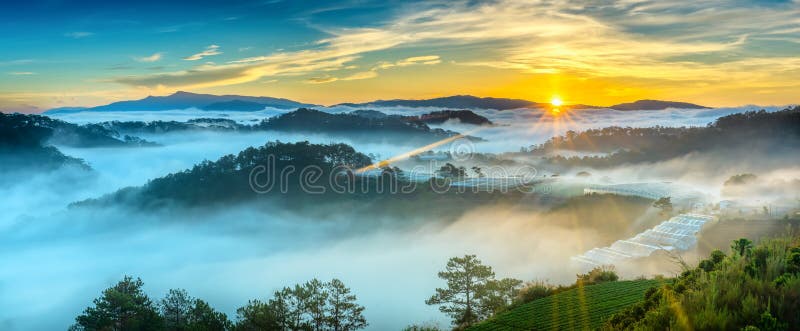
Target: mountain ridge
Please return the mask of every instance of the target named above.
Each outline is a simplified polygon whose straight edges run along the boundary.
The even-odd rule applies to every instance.
[[[484,109],[509,110],[523,108],[549,108],[554,107],[549,103],[536,102],[522,99],[486,97],[478,97],[470,95],[456,95],[427,99],[400,99],[378,100],[361,103],[339,103],[330,107],[343,106],[357,108],[380,107],[428,107],[470,109]],[[570,104],[561,106],[570,109],[604,109],[627,110],[661,110],[669,108],[694,109],[710,109],[710,107],[684,102],[641,99],[633,102],[616,104],[609,106],[600,106],[581,104]]]
[[[623,111],[640,110],[663,110],[668,108],[687,109],[709,109],[712,107],[708,107],[686,102],[667,101],[647,99],[643,99],[632,102],[616,104],[608,107],[610,109]]]
[[[290,99],[260,96],[226,95],[201,94],[182,91],[178,91],[170,95],[164,96],[149,96],[141,99],[120,101],[94,107],[61,107],[48,110],[43,114],[60,114],[87,111],[91,112],[112,111],[159,111],[194,108],[202,110],[231,111],[257,111],[269,107],[282,109],[319,108],[324,106],[299,102]],[[426,107],[450,109],[480,109],[509,110],[524,108],[552,108],[551,104],[511,98],[481,97],[469,95],[453,95],[449,96],[426,99],[400,99],[378,100],[360,103],[341,103],[329,106],[324,108],[341,107],[361,108],[378,107]],[[640,110],[661,110],[669,108],[690,109],[707,109],[712,108],[687,102],[683,102],[643,99],[632,102],[616,104],[607,107],[581,104],[563,105],[569,109],[611,109],[623,111]]]
[[[262,109],[265,107],[270,107],[284,109],[293,109],[305,107],[318,107],[318,105],[308,104],[282,98],[264,97],[233,95],[220,95],[192,93],[183,91],[179,91],[170,95],[164,96],[150,96],[136,100],[130,100],[114,102],[106,105],[84,108],[75,107],[65,108],[57,108],[46,111],[45,114],[53,114],[74,112],[81,111],[159,111],[195,108],[203,110],[218,110],[216,109],[207,109],[205,108],[212,105],[217,106],[221,104],[234,102],[239,105],[246,105],[252,108],[252,104],[258,104],[263,105]]]

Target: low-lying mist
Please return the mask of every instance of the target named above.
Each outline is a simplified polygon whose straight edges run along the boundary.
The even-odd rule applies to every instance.
[[[453,255],[476,254],[500,275],[525,279],[545,279],[555,283],[571,283],[579,269],[569,269],[569,257],[594,246],[606,244],[618,227],[633,222],[648,202],[620,203],[612,219],[582,222],[582,218],[599,211],[592,205],[577,204],[551,212],[522,205],[502,205],[477,208],[451,220],[427,219],[424,212],[399,215],[361,215],[348,210],[329,211],[323,219],[310,219],[276,205],[241,205],[215,211],[174,209],[151,212],[117,208],[95,209],[72,209],[41,217],[31,217],[2,233],[4,249],[0,256],[0,325],[12,329],[62,329],[105,288],[127,274],[143,277],[151,297],[162,297],[169,288],[182,287],[230,315],[249,299],[266,297],[276,289],[313,278],[340,278],[352,288],[367,309],[365,314],[373,330],[397,329],[414,322],[437,321],[446,326],[444,315],[423,303],[440,284],[436,274]],[[49,319],[33,318],[44,315]]]
[[[363,213],[354,208],[325,206],[332,209],[305,214],[268,202],[214,208],[133,210],[124,207],[90,208],[67,208],[70,203],[111,193],[123,187],[144,185],[149,180],[270,141],[344,142],[381,160],[421,147],[400,139],[387,139],[379,134],[365,139],[319,134],[272,132],[234,133],[217,132],[189,132],[142,136],[163,146],[132,148],[59,148],[64,154],[84,159],[93,170],[62,169],[48,173],[18,173],[2,179],[0,209],[0,330],[39,330],[64,329],[101,291],[127,275],[140,276],[151,299],[161,298],[169,288],[183,288],[234,318],[235,309],[253,298],[267,298],[275,289],[312,279],[340,278],[356,293],[372,330],[399,329],[409,324],[434,321],[446,327],[446,317],[423,302],[442,284],[436,276],[450,257],[474,253],[500,276],[571,284],[580,269],[570,264],[570,257],[633,235],[664,220],[645,200],[611,198],[604,200],[554,198],[543,204],[524,200],[517,203],[474,207],[450,218],[431,215],[425,208],[389,213]],[[557,180],[573,187],[577,196],[587,184],[671,181],[695,188],[719,199],[724,182],[732,175],[752,172],[767,182],[783,181],[790,189],[800,175],[795,156],[747,157],[748,153],[767,153],[759,150],[688,155],[663,162],[622,166],[612,169],[572,169]],[[568,120],[556,118],[539,110],[476,111],[499,125],[469,133],[489,140],[471,145],[478,152],[513,152],[567,131],[609,126],[704,125],[718,117],[746,109],[730,109],[623,112],[604,109],[576,112]],[[221,116],[249,123],[279,112],[213,113],[190,111],[62,115],[58,118],[83,124],[113,120],[177,120]],[[622,269],[622,277],[674,272],[674,264]],[[477,127],[449,121],[441,126],[464,134]],[[387,113],[418,115],[432,109],[385,109]],[[582,170],[592,173],[589,177],[575,177]],[[733,194],[752,192],[739,187]],[[327,109],[336,113],[353,109]]]

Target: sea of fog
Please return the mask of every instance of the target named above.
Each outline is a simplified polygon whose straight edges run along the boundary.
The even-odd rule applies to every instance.
[[[570,257],[598,245],[592,231],[551,226],[541,215],[494,208],[477,209],[448,224],[417,214],[413,222],[390,215],[364,215],[349,210],[323,220],[307,219],[274,207],[233,206],[207,213],[150,214],[146,211],[112,210],[78,212],[66,208],[70,203],[107,194],[124,187],[143,185],[150,179],[186,169],[203,160],[210,160],[273,140],[351,143],[359,151],[387,158],[419,147],[400,141],[387,141],[376,135],[375,139],[354,140],[320,134],[195,132],[191,133],[142,136],[164,146],[140,148],[60,148],[65,154],[84,159],[94,169],[90,176],[67,168],[50,174],[24,174],[12,179],[14,183],[0,187],[0,319],[0,330],[63,330],[101,291],[127,275],[143,277],[147,293],[157,300],[171,288],[186,288],[191,294],[204,299],[233,318],[236,308],[255,298],[267,299],[274,290],[316,277],[325,280],[335,277],[343,280],[358,297],[372,330],[399,329],[409,324],[431,322],[447,326],[447,317],[423,303],[442,282],[435,277],[449,257],[475,253],[501,277],[571,282],[576,271],[563,267]],[[469,146],[480,152],[516,151],[567,131],[610,126],[703,126],[721,116],[762,107],[737,108],[622,112],[610,110],[582,111],[555,117],[544,111],[533,109],[506,111],[474,110],[499,125],[477,129],[450,121],[441,127],[478,136],[489,140]],[[114,120],[185,120],[203,117],[224,117],[248,124],[285,111],[239,112],[184,111],[78,113],[53,116],[73,123],[90,123]],[[655,165],[610,170],[607,175],[632,180],[675,179],[719,182],[727,172],[716,167],[717,177],[694,169],[709,160],[677,159]],[[391,114],[421,114],[434,109],[377,108]],[[325,111],[345,112],[353,109],[337,108]],[[407,226],[383,226],[392,223],[412,224]]]
[[[478,128],[453,121],[434,126],[484,138],[489,141],[474,145],[475,151],[496,153],[511,151],[541,143],[553,136],[562,134],[569,130],[578,131],[593,128],[601,128],[611,126],[647,127],[656,125],[667,126],[705,126],[721,116],[752,110],[764,109],[773,111],[785,108],[781,106],[744,106],[738,107],[707,109],[673,109],[650,111],[619,111],[607,109],[564,111],[557,116],[545,109],[520,109],[503,111],[480,109],[472,109],[476,113],[485,117],[498,125]],[[262,111],[252,112],[201,111],[196,109],[152,112],[138,111],[112,112],[82,112],[53,115],[53,117],[77,124],[94,123],[106,121],[141,121],[164,120],[185,121],[198,118],[226,118],[245,124],[253,124],[263,119],[289,112],[285,110],[268,108]],[[388,114],[407,115],[419,115],[442,109],[432,108],[377,107],[371,108]],[[405,151],[394,147],[405,148],[402,144],[394,141],[383,147],[381,154],[400,153]],[[346,113],[357,109],[348,107],[321,108],[321,110],[332,113]],[[290,139],[297,138],[317,142],[316,139],[326,140],[324,136],[287,135]],[[367,141],[361,142],[353,141],[354,147],[370,148],[376,145]],[[281,139],[284,135],[263,135],[268,139]]]

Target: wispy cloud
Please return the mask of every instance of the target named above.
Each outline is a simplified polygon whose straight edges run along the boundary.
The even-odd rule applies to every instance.
[[[134,58],[137,62],[141,62],[148,63],[156,62],[162,59],[162,53],[158,52],[160,53],[155,53],[149,56],[138,57],[134,57]]]
[[[437,64],[441,63],[441,58],[437,55],[429,55],[425,56],[421,56],[409,57],[399,61],[393,62],[382,62],[377,65],[374,69],[387,69],[395,67],[401,67],[420,64],[425,65],[430,65]]]
[[[89,37],[94,35],[94,33],[93,32],[81,31],[77,31],[73,32],[69,32],[64,34],[65,37],[73,38],[75,39],[79,39]]]
[[[379,70],[405,66],[439,64],[442,60],[438,55],[420,55],[393,62],[380,62],[369,71],[337,75],[336,71],[350,68],[364,54],[398,48],[463,47],[467,49],[479,47],[483,51],[477,54],[464,54],[455,64],[487,67],[536,74],[563,73],[581,77],[623,77],[635,79],[736,84],[733,79],[745,79],[749,82],[797,69],[790,55],[781,56],[750,46],[748,41],[768,35],[790,36],[797,28],[800,11],[796,6],[775,8],[766,6],[731,5],[728,1],[717,0],[671,3],[649,0],[596,3],[553,1],[531,2],[500,0],[491,2],[452,2],[417,6],[383,25],[367,28],[325,28],[329,37],[316,41],[311,49],[289,52],[283,51],[236,60],[220,65],[209,65],[167,74],[121,77],[115,81],[138,86],[165,86],[170,87],[230,85],[254,81],[264,77],[286,75],[312,75],[308,82],[326,83],[335,81],[374,78]],[[220,52],[213,44],[203,52],[185,59],[194,61]],[[718,63],[707,63],[713,58]],[[751,69],[760,70],[756,75]]]
[[[10,75],[19,75],[17,76],[24,75],[33,75],[37,74],[35,72],[23,71],[21,72],[9,72]]]
[[[213,44],[208,46],[205,50],[201,52],[184,58],[184,60],[193,61],[203,59],[204,57],[218,55],[223,53],[219,51],[220,46],[216,45],[213,45]]]
[[[378,76],[378,72],[370,70],[372,71],[370,71],[358,72],[350,75],[340,79],[346,81],[353,80],[357,80],[368,79],[373,78]]]
[[[338,78],[332,77],[313,77],[305,80],[307,81],[305,82],[312,84],[321,84],[333,82],[338,80]]]

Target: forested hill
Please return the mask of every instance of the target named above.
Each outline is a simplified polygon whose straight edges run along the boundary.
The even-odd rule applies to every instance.
[[[344,144],[335,144],[319,145],[306,142],[290,143],[270,142],[260,147],[250,147],[235,155],[231,154],[223,156],[216,161],[204,161],[189,169],[150,180],[145,186],[126,188],[98,199],[77,203],[83,205],[118,203],[137,206],[147,206],[176,203],[187,206],[242,201],[258,197],[261,190],[264,194],[295,193],[304,189],[299,185],[301,170],[312,167],[316,174],[328,175],[336,166],[343,166],[355,169],[369,165],[371,161],[369,157]],[[291,172],[286,172],[284,177],[278,177],[282,170],[293,167]],[[253,173],[258,174],[254,183],[250,181]],[[285,190],[280,186],[279,179],[287,185]],[[328,177],[322,177],[326,184]]]
[[[333,114],[309,108],[301,108],[275,117],[264,119],[258,123],[250,125],[223,118],[197,118],[185,122],[171,121],[113,121],[100,123],[95,125],[108,131],[130,134],[153,134],[189,131],[220,131],[233,132],[279,131],[321,133],[346,136],[373,134],[377,137],[433,141],[458,135],[458,132],[429,127],[425,122],[440,123],[452,118],[461,119],[463,123],[478,124],[492,124],[488,119],[468,111],[453,111],[453,113],[443,113],[435,112],[419,116],[410,116],[388,115],[379,111],[362,110],[349,113]],[[478,141],[477,137],[467,137]]]
[[[457,120],[462,124],[485,125],[489,125],[493,124],[490,120],[469,110],[443,110],[441,111],[436,111],[413,118],[429,124],[441,124],[450,120]]]
[[[20,113],[6,114],[0,113],[0,120],[9,127],[23,128],[28,127],[38,127],[50,129],[46,142],[56,145],[75,147],[115,147],[138,146],[151,146],[155,144],[136,137],[121,135],[117,132],[95,124],[79,125],[52,118],[45,116],[29,114],[18,114]]]
[[[314,205],[316,210],[322,210],[321,206],[331,203],[338,213],[342,208],[369,209],[373,212],[385,212],[390,209],[401,213],[426,207],[431,216],[460,215],[470,208],[483,203],[490,204],[502,201],[510,202],[524,195],[519,190],[484,192],[458,192],[457,188],[452,190],[453,194],[445,194],[449,187],[447,179],[437,180],[436,189],[428,182],[414,184],[407,179],[400,168],[386,166],[380,169],[377,174],[359,175],[357,170],[372,164],[373,160],[346,144],[339,143],[325,144],[312,144],[306,141],[294,143],[271,142],[256,148],[250,147],[236,154],[226,155],[215,161],[203,161],[189,169],[150,180],[145,186],[124,188],[104,196],[74,203],[73,207],[91,207],[122,206],[151,211],[156,211],[163,207],[204,207],[229,206],[239,203],[247,203],[262,199],[280,202],[287,210],[310,212],[309,205]]]
[[[775,112],[753,111],[721,117],[704,127],[683,127],[677,128],[657,127],[645,128],[611,127],[580,132],[569,131],[565,135],[554,137],[543,144],[531,147],[532,154],[557,154],[559,150],[613,153],[607,156],[581,157],[566,158],[561,156],[547,157],[548,162],[564,165],[602,167],[630,163],[659,161],[684,155],[693,152],[702,152],[735,148],[740,151],[768,148],[776,148],[789,151],[800,149],[800,106]]]
[[[30,119],[38,119],[42,117],[33,115],[6,114],[0,113],[0,174],[7,174],[11,172],[25,170],[52,170],[64,166],[70,165],[85,169],[89,167],[81,160],[64,155],[56,148],[46,143],[52,137],[54,130],[49,127],[40,125],[40,122]]]
[[[639,110],[663,110],[668,108],[685,109],[709,109],[710,107],[703,106],[695,104],[683,102],[666,101],[656,100],[639,100],[629,103],[623,103],[610,106],[609,108],[612,109],[624,111]]]
[[[437,140],[458,135],[458,133],[437,128],[433,129],[420,120],[404,118],[399,116],[369,117],[349,113],[339,114],[332,114],[313,109],[301,108],[295,111],[278,116],[263,120],[260,124],[256,125],[253,129],[284,131],[336,133],[343,134],[368,134],[372,133],[381,135],[398,134],[429,140]]]

